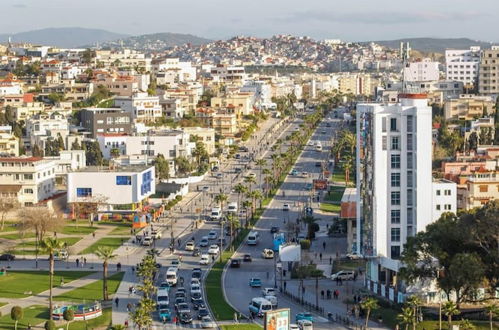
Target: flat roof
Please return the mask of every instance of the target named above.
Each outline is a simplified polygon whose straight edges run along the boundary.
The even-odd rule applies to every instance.
[[[113,167],[97,166],[88,166],[75,171],[73,172],[101,173],[111,173],[134,172],[141,172],[153,167],[155,167],[152,165],[129,165],[125,166],[117,166]]]
[[[341,202],[342,203],[352,202],[356,202],[357,190],[356,188],[346,188],[342,197]]]

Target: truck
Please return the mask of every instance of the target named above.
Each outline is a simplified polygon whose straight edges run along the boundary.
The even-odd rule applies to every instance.
[[[210,216],[211,221],[212,220],[220,220],[222,213],[222,211],[220,207],[213,207]]]

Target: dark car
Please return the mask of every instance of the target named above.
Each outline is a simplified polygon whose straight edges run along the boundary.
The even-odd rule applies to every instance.
[[[175,298],[185,298],[186,296],[185,292],[178,292],[178,290],[175,294]]]
[[[194,310],[197,310],[202,308],[206,308],[206,306],[204,301],[200,296],[199,299],[196,295],[196,298],[191,298]]]
[[[180,303],[175,305],[176,310],[180,312],[181,311],[190,311],[189,306],[187,303]]]
[[[239,268],[241,264],[241,261],[238,259],[231,259],[230,267],[233,268]]]
[[[202,270],[198,268],[194,268],[192,272],[191,277],[194,278],[200,279],[202,276]]]
[[[271,235],[272,234],[280,232],[279,231],[279,227],[275,226],[272,226],[270,230]]]
[[[217,240],[217,245],[222,248],[222,247],[226,245],[226,239],[224,238],[219,238],[221,239]]]
[[[3,261],[11,261],[15,260],[15,255],[9,254],[4,254],[0,255],[0,260]]]
[[[235,157],[235,159],[239,159],[237,160],[241,159],[241,155],[240,154],[236,154]]]
[[[304,210],[307,215],[312,215],[313,213],[313,209],[310,207],[305,207]]]
[[[216,172],[220,169],[219,168],[218,166],[214,166],[212,169],[212,172]]]
[[[252,258],[250,254],[245,254],[243,258],[243,261],[246,262],[251,262],[252,260]]]
[[[250,150],[245,146],[241,146],[240,148],[239,146],[239,151],[242,152],[247,152]]]
[[[198,248],[194,248],[194,250],[192,252],[192,256],[200,256],[201,252],[202,251]]]
[[[331,127],[331,124],[330,123],[326,123],[326,127]]]
[[[197,315],[198,320],[202,319],[205,316],[209,316],[209,311],[205,308],[199,308],[198,313],[198,317]]]
[[[185,297],[179,297],[175,298],[175,304],[174,302],[175,309],[178,309],[178,306],[181,304],[185,304],[186,302],[186,301]]]
[[[316,162],[315,165],[315,167],[321,167],[321,163],[320,162]]]
[[[242,171],[242,169],[237,167],[237,168],[234,169],[234,172],[237,173],[241,173]]]
[[[189,312],[183,312],[181,313],[180,314],[180,322],[183,324],[187,324],[192,323],[193,319],[191,313]]]

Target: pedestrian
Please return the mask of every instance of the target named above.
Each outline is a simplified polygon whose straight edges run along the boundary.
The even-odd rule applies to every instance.
[[[132,304],[129,302],[127,305],[127,312],[130,312],[132,308]]]
[[[284,287],[284,291],[286,291],[287,283],[285,280],[283,283]]]
[[[85,258],[83,258],[83,267],[85,267],[87,262],[87,259]]]
[[[320,261],[322,261],[322,251],[319,255]]]
[[[178,239],[178,244],[179,248],[181,245],[181,241],[182,240]]]
[[[77,257],[76,262],[76,267],[78,268],[79,267],[79,263],[80,261]]]
[[[133,274],[135,271],[135,267],[133,266],[131,268]]]
[[[95,232],[93,232],[92,235],[95,240]]]
[[[324,299],[324,290],[321,290],[321,299]]]
[[[329,264],[332,265],[332,257],[330,256],[329,260]]]
[[[324,241],[322,245],[323,245],[323,250],[325,251],[326,246],[326,242]]]
[[[129,324],[128,320],[125,320],[124,324],[125,328],[128,328]]]
[[[234,312],[234,319],[235,323],[238,323],[238,316],[236,312]]]
[[[116,266],[117,268],[118,273],[120,270],[121,272],[121,264],[119,261]]]
[[[342,280],[343,279],[339,278],[339,285],[342,286]]]
[[[119,299],[117,296],[115,299],[115,304],[117,308],[119,305]]]
[[[31,330],[32,328],[30,323],[28,323],[27,330]]]
[[[337,290],[336,299],[339,299],[339,294],[340,294],[339,290]]]
[[[339,279],[337,276],[336,281],[336,286],[339,286]]]
[[[129,286],[129,290],[128,288],[129,292],[129,295],[131,295],[133,291],[133,286]]]
[[[331,290],[328,289],[326,293],[328,301],[329,300],[331,299]]]

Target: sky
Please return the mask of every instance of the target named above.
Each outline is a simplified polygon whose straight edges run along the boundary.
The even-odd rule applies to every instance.
[[[499,42],[499,0],[349,0],[169,0],[12,0],[0,0],[0,34],[21,32],[52,27],[74,27],[97,28],[119,33],[134,35],[161,32],[187,33],[213,39],[224,39],[239,35],[266,37],[278,34],[306,35],[318,39],[339,39],[351,41],[383,40],[414,37],[466,37],[478,40]]]

